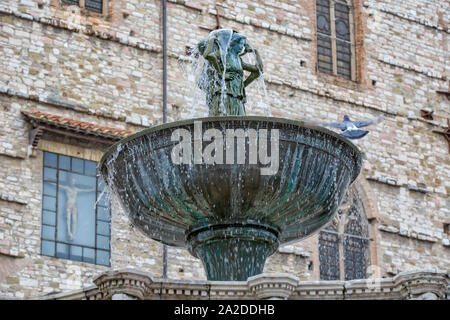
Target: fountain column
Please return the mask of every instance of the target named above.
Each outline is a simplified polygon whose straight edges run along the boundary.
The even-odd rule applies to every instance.
[[[187,237],[190,253],[202,260],[207,276],[208,280],[215,281],[245,281],[250,277],[262,273],[266,259],[278,248],[279,244],[278,235],[278,231],[274,228],[263,225],[239,224],[224,224],[220,225],[213,225],[192,230]]]

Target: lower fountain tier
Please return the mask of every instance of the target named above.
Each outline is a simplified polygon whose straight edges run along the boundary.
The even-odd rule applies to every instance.
[[[112,146],[104,155],[99,165],[101,174],[113,194],[117,195],[123,208],[128,214],[133,224],[151,238],[171,246],[186,247],[203,262],[209,279],[220,280],[244,280],[248,277],[262,272],[266,258],[281,244],[297,241],[313,234],[329,223],[338,208],[348,186],[359,174],[361,167],[361,153],[350,141],[327,129],[311,126],[299,121],[276,118],[241,116],[194,119],[175,122],[149,128],[126,138]],[[215,157],[213,163],[208,155]]]

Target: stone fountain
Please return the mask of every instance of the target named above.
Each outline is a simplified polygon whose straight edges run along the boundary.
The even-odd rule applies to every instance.
[[[245,115],[245,88],[263,73],[263,65],[258,52],[247,43],[245,36],[231,30],[216,30],[196,46],[196,55],[205,62],[198,86],[204,91],[209,111],[209,117],[173,122],[149,128],[120,141],[107,150],[99,164],[100,171],[110,190],[120,201],[134,225],[151,238],[171,246],[186,247],[193,256],[200,258],[205,268],[208,280],[245,281],[249,277],[262,273],[265,261],[280,245],[305,238],[327,225],[333,217],[349,185],[359,174],[361,167],[361,155],[356,146],[332,131],[303,122],[286,119]],[[242,57],[253,53],[255,64],[244,63]],[[251,74],[244,80],[244,71]]]

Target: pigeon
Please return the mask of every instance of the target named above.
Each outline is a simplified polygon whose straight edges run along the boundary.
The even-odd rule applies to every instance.
[[[350,139],[361,139],[370,132],[368,131],[359,129],[359,128],[371,125],[380,122],[382,119],[382,117],[378,117],[371,120],[363,121],[351,121],[348,115],[344,115],[344,120],[341,122],[323,123],[322,126],[327,126],[337,128],[342,130],[341,136]]]

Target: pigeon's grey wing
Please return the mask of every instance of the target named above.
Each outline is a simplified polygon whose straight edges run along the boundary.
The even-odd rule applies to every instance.
[[[355,126],[359,128],[367,126],[380,122],[382,119],[382,117],[378,117],[373,119],[365,121],[352,121]]]
[[[338,128],[342,130],[346,130],[347,129],[347,125],[345,123],[339,122],[332,122],[330,123],[323,123],[321,124],[322,126]]]
[[[361,130],[357,129],[359,130],[349,130],[345,131],[340,135],[342,136],[349,139],[360,139],[362,138],[370,132],[366,130]]]

